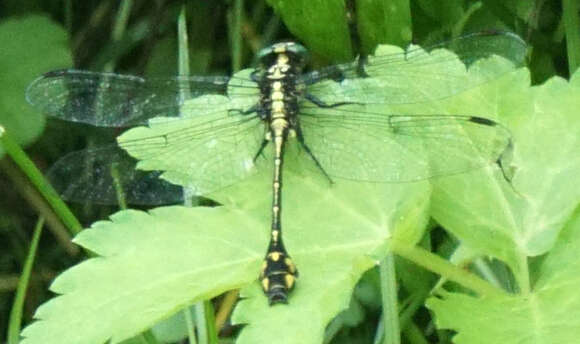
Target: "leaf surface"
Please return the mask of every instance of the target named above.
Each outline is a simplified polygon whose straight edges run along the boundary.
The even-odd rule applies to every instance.
[[[5,20],[0,25],[0,90],[0,123],[21,144],[27,144],[31,142],[40,134],[44,127],[44,117],[27,104],[24,96],[27,85],[40,74],[52,69],[70,66],[72,61],[67,44],[67,34],[62,28],[43,16],[35,15]],[[0,146],[0,155],[4,154]]]
[[[501,297],[477,298],[463,294],[444,292],[437,298],[430,298],[427,305],[435,313],[437,327],[451,329],[457,332],[453,339],[454,343],[463,344],[494,343],[549,344],[572,343],[577,341],[580,318],[577,313],[580,306],[580,296],[577,291],[580,284],[580,262],[577,258],[577,254],[580,249],[580,217],[578,213],[562,232],[556,243],[539,270],[539,278],[532,293]]]
[[[194,302],[216,296],[228,290],[246,286],[242,293],[244,299],[238,307],[235,317],[237,322],[249,324],[239,338],[239,342],[270,343],[275,339],[268,337],[285,333],[288,341],[292,341],[297,327],[287,325],[293,323],[303,329],[303,343],[319,343],[325,326],[334,315],[347,306],[355,283],[366,270],[373,266],[384,250],[392,231],[398,228],[408,233],[422,230],[415,217],[408,219],[404,214],[421,213],[424,224],[428,199],[425,192],[426,183],[379,187],[357,183],[343,183],[332,188],[319,179],[295,174],[289,171],[285,180],[285,211],[283,217],[286,245],[300,270],[300,277],[287,305],[269,306],[256,280],[269,236],[269,221],[270,181],[259,174],[215,197],[229,206],[210,208],[163,207],[147,213],[133,210],[119,212],[111,217],[111,221],[98,222],[77,237],[75,242],[99,255],[63,273],[52,285],[51,290],[60,295],[39,308],[36,315],[38,320],[23,331],[24,343],[65,344],[119,342],[137,334]],[[274,326],[278,331],[261,332],[259,342],[254,338],[263,326]]]

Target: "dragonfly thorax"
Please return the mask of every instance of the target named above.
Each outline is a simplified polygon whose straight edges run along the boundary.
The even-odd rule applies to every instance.
[[[300,44],[289,42],[278,43],[262,50],[259,55],[261,66],[256,79],[261,92],[260,103],[260,117],[267,122],[272,133],[275,137],[277,131],[279,135],[286,135],[288,131],[296,126],[296,116],[298,112],[298,100],[304,88],[300,78],[306,59],[306,50]]]
[[[290,65],[299,66],[301,70],[308,60],[308,51],[301,45],[294,42],[280,42],[264,48],[258,52],[257,57],[262,67],[267,68],[273,65],[277,59],[279,55],[283,54],[288,57]]]

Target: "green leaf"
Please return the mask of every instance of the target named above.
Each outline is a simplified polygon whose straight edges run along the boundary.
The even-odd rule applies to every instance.
[[[577,340],[580,318],[577,313],[580,306],[580,296],[577,289],[580,284],[580,262],[577,258],[580,247],[580,217],[578,213],[562,232],[551,252],[547,256],[539,272],[539,277],[532,293],[498,297],[477,298],[462,294],[443,292],[439,297],[428,299],[428,307],[435,313],[437,327],[451,329],[457,332],[452,341],[458,344],[467,343],[471,344],[506,343],[538,344],[573,343]]]
[[[188,337],[187,325],[186,321],[185,312],[190,312],[191,317],[195,318],[195,313],[193,308],[181,311],[175,314],[169,318],[155,325],[152,329],[153,334],[163,343],[168,343],[177,342],[184,339]]]
[[[358,33],[361,41],[362,50],[367,54],[371,53],[378,44],[390,44],[404,47],[408,45],[412,38],[412,28],[410,8],[410,4],[408,0],[365,0],[363,1],[357,1],[356,16]]]
[[[568,83],[556,77],[540,87],[529,88],[529,74],[523,70],[497,82],[440,103],[455,113],[467,113],[498,118],[511,128],[515,150],[512,165],[515,175],[512,187],[497,178],[490,178],[493,170],[479,170],[470,175],[461,175],[438,180],[434,192],[432,213],[436,220],[471,247],[482,254],[493,256],[507,262],[523,290],[529,289],[526,257],[542,255],[551,248],[562,228],[580,201],[580,189],[567,186],[569,181],[580,179],[580,157],[578,153],[580,130],[580,122],[575,114],[580,102],[577,96],[580,85],[578,74]]]
[[[52,291],[61,295],[39,308],[36,316],[39,320],[23,331],[24,344],[36,343],[51,344],[101,343],[109,339],[116,343],[133,336],[194,302],[216,296],[228,290],[246,286],[241,293],[245,299],[236,308],[235,322],[252,324],[243,330],[237,342],[265,343],[295,341],[296,329],[301,328],[303,343],[319,343],[322,339],[325,325],[341,310],[347,307],[355,283],[385,252],[384,247],[393,232],[421,231],[405,215],[427,209],[426,183],[376,186],[372,184],[342,183],[330,187],[324,179],[297,175],[287,170],[284,187],[285,209],[283,216],[286,245],[300,270],[300,276],[288,304],[270,307],[256,279],[264,256],[269,233],[270,174],[259,174],[215,197],[228,206],[213,208],[163,207],[147,213],[130,210],[115,214],[110,221],[98,222],[77,237],[75,242],[99,255],[62,274],[51,287]],[[277,329],[265,333],[264,328]]]
[[[335,61],[349,61],[352,57],[352,49],[347,21],[347,15],[345,5],[343,1],[330,0],[321,0],[317,1],[301,0],[290,1],[282,0],[266,0],[283,20],[285,24],[292,33],[306,44],[312,52],[318,53],[328,59]]]
[[[0,57],[0,123],[21,144],[27,144],[35,140],[44,128],[44,117],[27,104],[24,96],[27,85],[40,74],[52,69],[70,66],[72,61],[67,44],[68,37],[66,32],[60,27],[45,17],[39,16],[29,16],[20,18],[4,20],[0,25],[0,44],[1,48]],[[4,154],[0,147],[0,155]]]

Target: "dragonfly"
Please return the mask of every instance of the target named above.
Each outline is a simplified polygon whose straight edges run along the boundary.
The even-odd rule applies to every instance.
[[[307,71],[308,52],[302,45],[292,42],[277,43],[258,52],[259,67],[229,76],[178,76],[155,78],[67,69],[48,72],[31,83],[26,92],[28,102],[52,118],[102,127],[133,128],[119,137],[115,145],[70,153],[55,164],[47,175],[65,200],[110,204],[117,204],[120,187],[128,203],[158,205],[185,201],[182,186],[193,195],[205,195],[242,181],[263,168],[273,169],[270,240],[259,277],[270,304],[287,303],[289,293],[294,287],[299,273],[283,243],[281,218],[284,157],[288,143],[297,144],[303,165],[321,174],[331,183],[344,179],[365,182],[397,183],[418,181],[461,173],[496,164],[509,181],[506,158],[513,146],[509,130],[498,122],[483,117],[437,113],[399,113],[392,110],[398,106],[425,104],[450,97],[490,82],[522,65],[526,51],[526,43],[511,32],[486,31],[468,34],[426,47],[412,46],[404,50],[378,48],[374,55],[312,71]],[[481,62],[491,58],[501,59],[504,63],[485,73],[471,73]],[[272,163],[260,164],[256,162],[267,155]]]

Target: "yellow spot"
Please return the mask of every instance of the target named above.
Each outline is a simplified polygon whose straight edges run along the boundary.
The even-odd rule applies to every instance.
[[[279,68],[272,68],[269,70],[269,74],[267,77],[270,79],[280,79],[284,78],[285,75],[283,74]]]
[[[289,59],[287,55],[285,54],[279,54],[277,60],[276,64],[280,66],[282,65],[286,65],[288,63]]]
[[[276,252],[271,252],[268,256],[272,261],[276,262],[280,259],[282,255],[281,252],[275,251]]]
[[[274,230],[273,232],[272,230],[272,237],[275,243],[276,242],[278,241],[279,234],[279,231],[278,230]]]
[[[261,276],[263,276],[267,267],[267,262],[265,259],[262,264],[261,271]]]
[[[295,130],[294,129],[290,129],[289,132],[289,134],[288,134],[290,138],[295,138],[297,135]]]
[[[280,91],[273,91],[271,95],[271,99],[274,101],[283,101],[284,99],[284,94]]]
[[[281,82],[277,81],[275,82],[273,82],[272,85],[273,90],[279,92],[282,90],[283,86],[283,84]]]
[[[272,111],[278,112],[282,112],[284,109],[284,102],[279,100],[276,100],[272,99],[274,100],[272,103]]]
[[[270,126],[271,128],[274,132],[274,142],[276,143],[281,142],[282,137],[282,132],[287,126],[288,128],[288,122],[283,118],[276,118],[271,122]]]
[[[278,53],[285,53],[287,49],[287,45],[283,43],[279,43],[281,44],[275,44],[273,47],[273,52]]]
[[[290,273],[295,274],[296,270],[296,268],[294,264],[291,259],[287,257],[285,260],[285,263],[288,268],[289,272],[292,272]]]
[[[265,291],[263,292],[268,292],[269,288],[269,279],[267,278],[263,278],[261,282],[263,290]]]
[[[285,277],[285,285],[288,290],[292,289],[294,285],[295,281],[295,277],[294,276],[290,274],[286,274]]]

